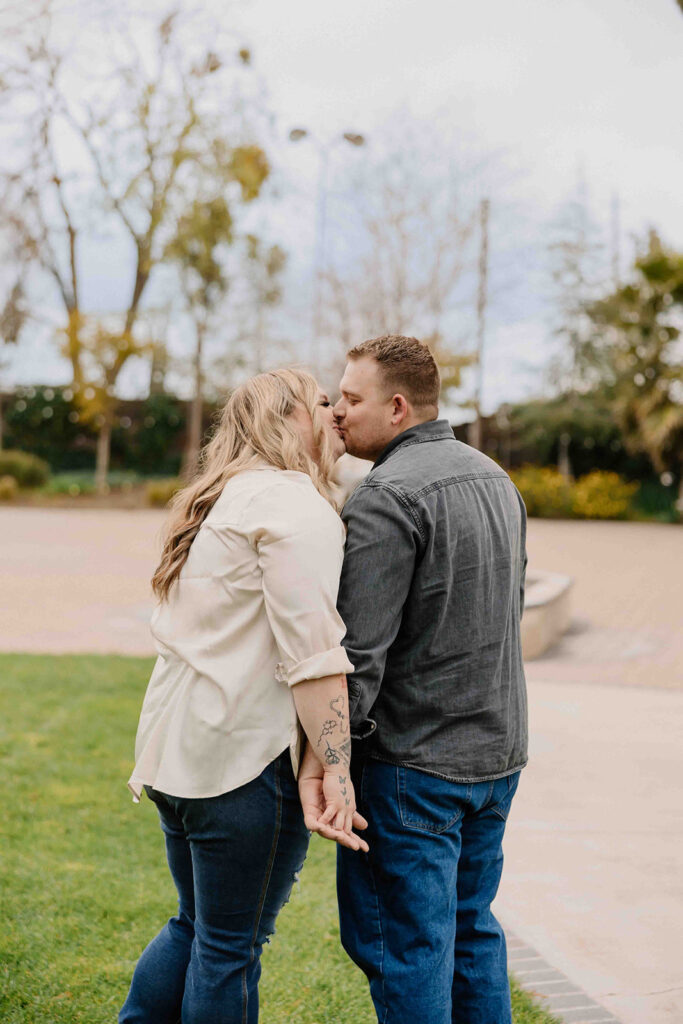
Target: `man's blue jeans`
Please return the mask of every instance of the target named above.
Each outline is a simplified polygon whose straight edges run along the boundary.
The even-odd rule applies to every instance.
[[[504,933],[489,908],[498,888],[503,863],[502,842],[506,820],[520,772],[495,781],[462,785],[413,769],[366,758],[352,766],[359,809],[370,823],[364,836],[371,847],[369,855],[338,849],[338,889],[342,944],[355,963],[367,974],[379,1024],[511,1024],[511,1012]]]
[[[120,1024],[237,1024],[256,1024],[258,1017],[258,985],[262,944],[275,928],[277,914],[289,896],[296,873],[302,868],[310,835],[305,827],[288,749],[250,783],[214,798],[192,799],[172,797],[146,787],[148,795],[157,805],[166,842],[167,859],[179,896],[179,909],[144,951],[136,967],[128,996],[119,1016]]]

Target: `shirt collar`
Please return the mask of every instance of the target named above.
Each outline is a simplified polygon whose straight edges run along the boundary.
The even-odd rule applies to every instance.
[[[394,451],[408,443],[421,443],[441,439],[454,439],[454,434],[447,420],[443,418],[418,424],[402,432],[390,441],[377,458],[373,465],[373,470],[385,462]]]

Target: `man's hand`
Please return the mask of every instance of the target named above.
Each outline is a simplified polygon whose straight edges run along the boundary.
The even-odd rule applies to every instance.
[[[307,744],[299,775],[298,787],[306,828],[351,849],[369,852],[368,844],[351,830],[354,828],[364,830],[368,823],[355,809],[355,796],[348,769],[335,772],[325,771]]]

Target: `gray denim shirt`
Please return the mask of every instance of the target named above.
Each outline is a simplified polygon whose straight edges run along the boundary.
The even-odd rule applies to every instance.
[[[524,598],[526,515],[522,499],[504,470],[480,452],[456,440],[447,420],[425,422],[398,435],[382,452],[365,481],[351,495],[341,513],[348,531],[338,602],[347,630],[343,643],[356,670],[348,679],[352,735],[363,740],[362,753],[388,761],[407,765],[464,783],[498,778],[520,769],[527,761],[527,703],[519,628]]]

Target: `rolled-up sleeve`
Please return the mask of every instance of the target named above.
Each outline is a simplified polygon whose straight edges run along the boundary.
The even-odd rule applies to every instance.
[[[346,629],[336,606],[343,553],[344,532],[340,519],[317,493],[306,490],[300,494],[285,486],[270,491],[267,507],[260,507],[255,518],[260,522],[252,540],[256,548],[261,571],[266,612],[281,658],[277,671],[277,678],[291,686],[304,680],[353,671],[353,666],[340,642]]]

